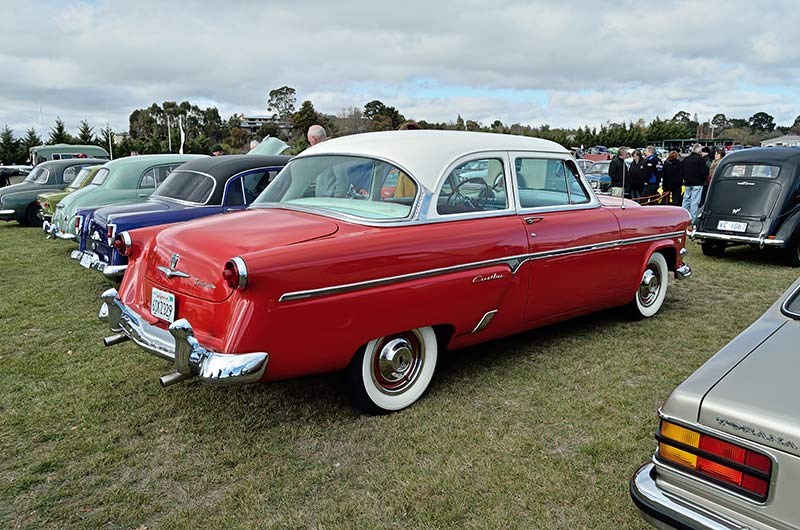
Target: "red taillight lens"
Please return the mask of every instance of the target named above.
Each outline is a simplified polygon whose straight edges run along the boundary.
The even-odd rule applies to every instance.
[[[76,231],[76,232],[80,230],[81,226],[81,218],[80,216],[76,216],[74,220],[74,227]]]
[[[46,202],[41,205],[46,209],[49,209],[50,207],[49,203]]]
[[[246,287],[248,278],[247,271],[244,261],[240,256],[227,261],[222,272],[222,278],[229,288],[242,290]]]
[[[771,460],[764,455],[734,444],[663,420],[658,435],[658,457],[684,468],[688,468],[701,475],[722,484],[730,486],[735,490],[753,497],[758,500],[766,500],[772,465]]]
[[[112,241],[114,237],[115,228],[114,225],[109,224],[107,227],[107,239],[108,241]]]
[[[116,251],[120,254],[124,256],[129,256],[131,251],[131,242],[130,237],[127,232],[121,232],[114,240],[113,245]]]

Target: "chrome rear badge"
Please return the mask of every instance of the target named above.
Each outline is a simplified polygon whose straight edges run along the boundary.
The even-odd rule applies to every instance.
[[[792,449],[797,450],[798,446],[792,441],[784,438],[780,436],[769,433],[732,421],[719,417],[714,418],[720,425],[734,429],[754,437]]]
[[[736,208],[732,209],[732,214],[737,214],[743,209],[741,208]]]
[[[182,271],[177,270],[176,268],[180,259],[179,254],[173,253],[170,260],[170,264],[169,268],[164,266],[159,266],[155,267],[161,272],[164,273],[167,278],[176,277],[181,277],[188,278],[191,276],[189,274]]]

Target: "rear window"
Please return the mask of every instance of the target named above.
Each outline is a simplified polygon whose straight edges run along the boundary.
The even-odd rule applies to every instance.
[[[725,178],[776,178],[780,171],[779,166],[754,164],[733,164],[727,166],[724,171],[722,177]]]
[[[198,204],[202,204],[206,202],[213,191],[216,182],[210,176],[198,173],[186,171],[173,171],[166,179],[160,187],[153,193],[152,197],[164,197]]]
[[[106,168],[101,168],[95,175],[90,185],[102,185],[107,178],[109,174],[109,170]]]

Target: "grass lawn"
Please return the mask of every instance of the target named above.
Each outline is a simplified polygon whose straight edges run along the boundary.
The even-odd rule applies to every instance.
[[[45,240],[40,229],[0,223],[0,528],[474,528],[636,529],[645,527],[628,497],[628,478],[653,452],[657,408],[676,385],[762,313],[798,275],[778,258],[742,248],[729,251],[724,258],[706,259],[692,242],[687,258],[696,275],[683,283],[672,280],[662,313],[646,322],[630,322],[614,310],[445,355],[427,396],[405,412],[374,418],[357,413],[343,396],[340,377],[336,374],[257,386],[213,388],[192,381],[162,390],[156,378],[171,370],[167,363],[144,353],[130,342],[109,349],[101,346],[108,329],[96,319],[100,293],[112,284],[67,258],[71,243]]]

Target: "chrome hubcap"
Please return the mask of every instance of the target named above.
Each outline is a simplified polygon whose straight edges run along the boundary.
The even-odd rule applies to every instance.
[[[421,338],[414,332],[408,332],[403,334],[382,339],[376,346],[372,372],[373,380],[381,391],[388,394],[395,394],[403,392],[415,382],[424,361],[424,351]]]
[[[661,285],[657,270],[648,266],[643,275],[638,292],[639,301],[643,306],[648,307],[654,303],[658,297],[660,291]]]

